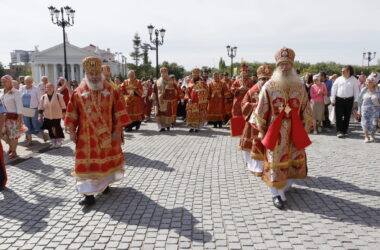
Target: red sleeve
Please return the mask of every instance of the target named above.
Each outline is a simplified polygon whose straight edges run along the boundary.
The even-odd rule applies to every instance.
[[[76,91],[74,91],[71,96],[70,100],[67,105],[66,114],[64,121],[65,127],[69,128],[70,133],[75,133],[79,124],[79,113],[77,100],[78,96]]]
[[[126,126],[132,122],[127,112],[126,106],[120,91],[119,91],[112,89],[114,95],[113,104],[113,121],[112,125],[113,129],[113,132],[121,132],[122,128]]]

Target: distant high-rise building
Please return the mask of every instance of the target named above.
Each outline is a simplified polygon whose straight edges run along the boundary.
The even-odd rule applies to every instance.
[[[34,53],[34,51],[17,50],[13,50],[15,51],[11,52],[11,64],[18,64],[22,63],[26,64],[30,62],[31,61],[32,53]]]

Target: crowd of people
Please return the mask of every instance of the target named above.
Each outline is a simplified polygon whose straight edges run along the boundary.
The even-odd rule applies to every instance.
[[[208,71],[203,72],[198,68],[193,69],[190,75],[179,81],[164,67],[159,70],[161,75],[159,79],[138,80],[134,71],[129,71],[127,79],[123,81],[119,76],[111,78],[111,68],[107,65],[102,65],[100,59],[93,57],[85,58],[83,62],[85,77],[79,84],[75,81],[69,82],[61,76],[54,86],[45,75],[37,85],[31,76],[22,77],[17,81],[7,74],[0,79],[3,87],[0,92],[0,129],[3,138],[9,146],[7,153],[11,160],[17,157],[17,147],[19,138],[25,133],[26,146],[32,145],[32,135],[38,135],[46,141],[50,138],[52,148],[59,148],[65,135],[61,124],[64,119],[64,126],[71,139],[76,145],[73,175],[76,179],[78,192],[85,195],[82,205],[92,205],[95,201],[94,194],[109,193],[109,184],[123,178],[124,170],[124,158],[121,147],[124,140],[123,131],[130,132],[134,129],[139,130],[142,122],[150,121],[154,112],[158,132],[170,131],[176,124],[178,114],[186,123],[190,133],[197,133],[208,124],[218,129],[225,125],[230,127],[231,135],[240,137],[239,148],[244,151],[248,170],[260,177],[268,185],[273,197],[273,204],[278,208],[282,209],[286,200],[285,192],[290,188],[295,179],[307,178],[307,166],[305,148],[311,144],[308,133],[320,134],[325,129],[330,129],[332,123],[336,123],[337,137],[342,138],[348,135],[348,125],[352,117],[361,122],[366,142],[374,142],[380,111],[380,87],[378,87],[379,75],[375,72],[367,77],[362,74],[355,77],[353,68],[348,65],[342,68],[342,76],[327,76],[325,72],[308,73],[302,78],[294,67],[295,51],[285,47],[275,54],[276,68],[265,64],[259,67],[256,74],[250,75],[247,64],[241,63],[241,74],[231,79],[227,73],[214,73],[211,78]],[[5,165],[2,157],[0,176],[0,187],[4,187],[6,182]]]
[[[348,136],[348,130],[350,121],[360,122],[364,135],[364,143],[375,142],[375,133],[380,124],[379,118],[380,110],[380,84],[380,75],[374,72],[367,76],[365,74],[355,75],[353,67],[349,65],[342,67],[342,75],[338,77],[336,74],[327,77],[325,72],[320,72],[317,74],[308,73],[300,80],[304,82],[312,106],[313,116],[313,134],[321,133],[323,129],[330,130],[331,124],[336,123],[337,138],[343,138]]]
[[[18,81],[14,80],[10,75],[6,75],[1,78],[2,88],[0,91],[0,111],[4,117],[1,133],[3,138],[9,146],[7,153],[9,155],[9,159],[13,159],[17,157],[17,149],[18,141],[23,134],[25,134],[25,142],[27,147],[32,146],[32,135],[39,136],[46,142],[50,139],[52,148],[60,147],[63,138],[64,138],[61,121],[64,116],[66,107],[70,99],[70,95],[73,90],[72,86],[64,78],[60,77],[57,82],[56,86],[49,82],[47,77],[43,76],[40,83],[36,84],[31,76],[20,77]],[[48,130],[48,134],[43,131]]]

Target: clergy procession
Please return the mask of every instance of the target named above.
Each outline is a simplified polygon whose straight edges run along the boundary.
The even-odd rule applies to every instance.
[[[47,6],[44,1],[5,1],[4,10],[18,9],[17,17],[14,11],[3,11],[0,53],[0,219],[0,249],[227,249],[380,249],[380,61],[373,50],[361,49],[378,46],[379,16],[375,14],[380,4],[366,0],[337,3],[333,1],[242,1],[234,3],[223,0],[202,1],[201,5],[194,2],[162,1],[75,1],[76,8]],[[37,14],[43,6],[46,16]]]
[[[100,58],[90,57],[83,59],[85,77],[75,90],[62,77],[58,80],[63,83],[55,89],[45,75],[38,86],[33,86],[33,80],[29,75],[25,79],[25,85],[15,90],[10,74],[0,78],[4,88],[1,94],[3,116],[1,123],[9,149],[7,153],[10,159],[17,158],[17,141],[23,133],[30,146],[32,134],[41,134],[46,141],[50,138],[52,148],[60,148],[64,137],[61,121],[63,118],[65,131],[69,134],[70,140],[75,143],[75,163],[72,174],[76,179],[78,193],[85,195],[80,205],[89,206],[95,203],[94,195],[110,192],[109,184],[124,179],[124,158],[121,146],[127,140],[123,134],[140,129],[141,123],[150,121],[153,108],[158,132],[167,132],[174,129],[177,123],[177,113],[179,104],[186,103],[185,114],[183,118],[191,133],[197,133],[209,124],[215,128],[230,127],[231,136],[240,138],[239,148],[244,152],[247,170],[264,181],[273,197],[273,205],[279,209],[284,209],[287,199],[285,193],[289,190],[296,179],[303,179],[307,177],[307,159],[305,150],[311,143],[308,134],[314,128],[314,133],[321,132],[322,122],[330,118],[324,117],[327,88],[320,75],[313,75],[314,84],[309,89],[301,80],[294,67],[295,51],[285,47],[275,53],[276,69],[266,64],[259,67],[255,76],[251,76],[247,65],[242,61],[240,74],[234,82],[228,78],[228,73],[221,74],[215,72],[208,84],[200,75],[202,70],[194,68],[187,86],[181,86],[165,67],[160,68],[161,77],[152,83],[138,80],[134,71],[130,71],[126,80],[122,84],[119,78],[111,79],[110,67],[102,64]],[[365,113],[362,122],[366,142],[374,141],[379,112],[380,93],[371,84],[377,80],[377,74],[373,73],[367,78],[368,86],[359,94],[359,86],[351,71],[352,67],[348,66],[342,69],[343,76],[335,80],[352,83],[352,90],[347,90],[337,95],[341,85],[336,84],[328,86],[332,103],[342,100],[343,104],[337,103],[335,112],[337,117],[337,134],[339,138],[347,134],[348,124],[353,105],[357,106],[360,94],[361,103],[366,102],[358,111]],[[1,190],[4,190],[7,178],[5,164],[2,156]],[[367,107],[369,102],[373,102],[374,108]],[[24,110],[34,113],[29,116]],[[345,78],[345,70],[350,71]],[[346,94],[353,97],[341,97]],[[44,133],[45,128],[50,134]]]

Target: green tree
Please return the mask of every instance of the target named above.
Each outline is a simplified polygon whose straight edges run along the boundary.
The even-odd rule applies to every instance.
[[[145,46],[147,47],[143,47],[143,51],[142,55],[143,59],[143,63],[139,66],[139,78],[146,80],[154,76],[155,72],[153,67],[152,66],[150,61],[149,60],[149,47]]]
[[[149,60],[149,48],[150,47],[146,46],[144,48],[143,46],[143,51],[142,55],[143,59],[143,64],[151,64],[151,62]]]
[[[219,72],[222,72],[226,71],[226,64],[224,60],[222,59],[224,58],[220,58],[219,63]]]
[[[139,63],[141,58],[143,57],[143,53],[141,53],[141,40],[140,36],[136,33],[133,40],[133,52],[130,53],[130,57],[131,56],[133,61],[135,62],[135,66],[137,67]]]
[[[5,70],[2,63],[0,61],[0,77],[4,76],[6,74],[5,71]]]
[[[158,67],[167,67],[169,71],[169,75],[170,74],[176,75],[175,76],[177,80],[183,78],[185,74],[185,70],[183,66],[179,65],[178,64],[174,62],[175,63],[170,63],[166,61],[165,61]]]

